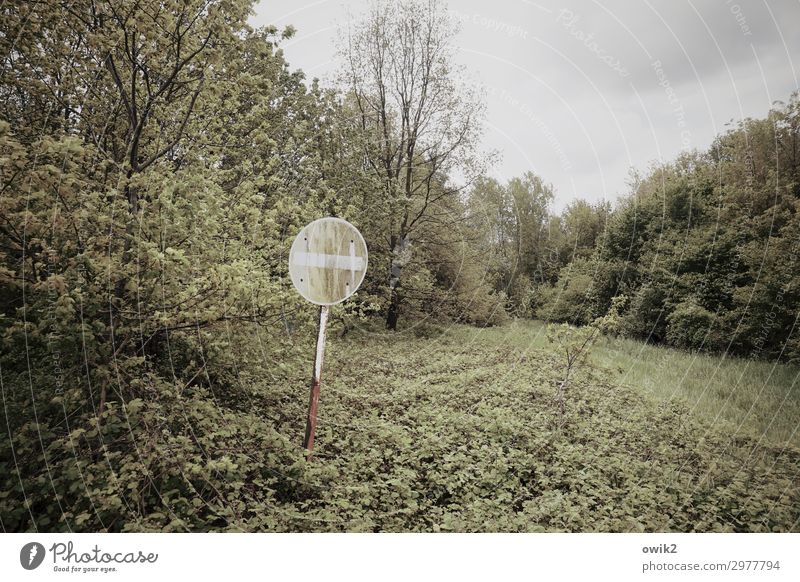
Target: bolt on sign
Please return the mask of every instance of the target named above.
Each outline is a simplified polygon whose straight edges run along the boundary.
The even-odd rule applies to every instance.
[[[339,218],[328,217],[314,221],[302,229],[293,242],[289,256],[289,272],[293,284],[303,298],[320,306],[319,322],[306,429],[303,445],[310,455],[313,448],[320,389],[322,364],[329,306],[342,302],[354,294],[363,281],[367,267],[368,255],[366,243],[358,230],[351,223]]]

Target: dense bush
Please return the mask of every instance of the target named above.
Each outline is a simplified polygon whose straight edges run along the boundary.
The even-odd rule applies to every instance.
[[[285,259],[290,234],[330,203],[330,193],[321,179],[317,159],[306,154],[310,137],[324,145],[316,130],[329,103],[323,94],[306,88],[300,75],[290,73],[276,45],[281,39],[276,30],[251,30],[246,24],[250,3],[236,0],[209,9],[205,2],[187,1],[169,8],[181,11],[179,34],[159,34],[155,25],[136,30],[136,53],[117,43],[123,11],[112,11],[108,3],[76,2],[63,15],[57,3],[4,6],[0,120],[0,165],[3,193],[0,202],[0,387],[4,396],[0,445],[0,514],[4,530],[201,529],[225,527],[232,515],[245,520],[259,505],[247,497],[254,489],[262,502],[286,489],[281,477],[298,456],[276,424],[253,412],[251,402],[260,395],[252,382],[293,361],[290,346],[278,334],[293,316],[296,327],[306,327],[311,317],[297,312],[301,302],[288,286]],[[130,22],[166,16],[166,11],[140,2],[125,6]],[[121,89],[114,75],[125,75],[137,89]]]
[[[714,324],[714,315],[705,309],[690,298],[678,304],[667,317],[666,341],[673,346],[690,349],[699,349],[705,347]]]
[[[633,295],[629,305],[622,318],[621,328],[626,335],[636,338],[657,343],[664,339],[666,332],[666,296],[660,287],[651,285],[642,285]]]
[[[547,321],[566,322],[577,325],[586,325],[597,316],[594,291],[594,269],[592,263],[584,259],[577,259],[561,270],[558,283],[553,288],[546,288],[541,291],[540,306],[537,312],[538,316]]]

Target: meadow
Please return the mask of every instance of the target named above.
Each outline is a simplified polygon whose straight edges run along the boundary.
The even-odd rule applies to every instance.
[[[695,416],[709,422],[724,425],[727,431],[765,439],[776,444],[790,443],[800,447],[800,367],[780,363],[680,350],[665,346],[656,346],[628,338],[603,336],[594,346],[591,355],[592,363],[615,373],[617,382],[626,386],[637,388],[661,401],[682,400]],[[539,321],[518,321],[503,328],[504,341],[545,349],[548,345],[545,332],[545,324]]]
[[[316,455],[305,469],[306,494],[283,505],[279,529],[327,531],[797,531],[800,513],[796,432],[798,406],[797,369],[712,358],[603,337],[568,385],[566,413],[561,417],[554,400],[564,370],[561,355],[547,340],[541,322],[519,322],[486,330],[457,325],[443,327],[420,325],[395,335],[368,329],[355,330],[343,338],[331,337],[323,385]],[[300,424],[281,427],[301,440]],[[304,402],[297,402],[296,415],[301,415]]]

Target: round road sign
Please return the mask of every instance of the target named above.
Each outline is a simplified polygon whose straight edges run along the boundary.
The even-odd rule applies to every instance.
[[[328,217],[314,221],[302,229],[293,242],[289,256],[289,270],[291,279],[298,292],[307,300],[318,305],[331,305],[339,303],[350,297],[360,286],[366,273],[368,256],[366,244],[360,232],[348,222],[339,218]]]

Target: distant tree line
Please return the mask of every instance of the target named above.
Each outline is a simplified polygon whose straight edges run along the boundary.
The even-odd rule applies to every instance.
[[[494,180],[483,180],[469,193],[473,219],[482,232],[487,251],[492,253],[490,273],[496,293],[506,292],[508,310],[548,320],[583,325],[605,316],[614,304],[620,315],[617,334],[686,349],[719,352],[748,357],[800,361],[800,333],[798,322],[800,299],[800,100],[795,93],[787,103],[778,103],[765,119],[746,119],[716,139],[706,151],[683,154],[673,161],[655,165],[644,175],[634,174],[630,193],[615,204],[573,201],[559,215],[547,212],[553,193],[531,174],[503,185]]]

